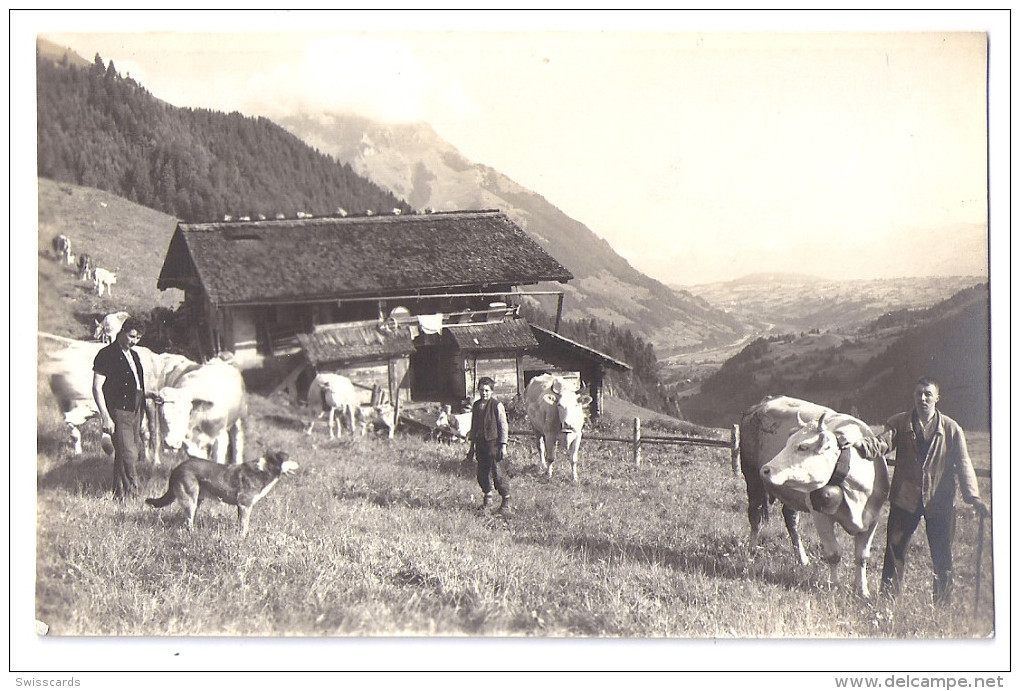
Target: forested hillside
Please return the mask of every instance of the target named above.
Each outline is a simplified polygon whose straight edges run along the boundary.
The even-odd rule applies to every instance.
[[[412,211],[410,206],[331,157],[317,151],[267,119],[206,110],[174,107],[155,98],[133,79],[120,75],[112,61],[106,65],[98,54],[92,64],[81,68],[66,56],[55,62],[48,51],[37,56],[38,174],[43,177],[104,190],[186,221],[208,221],[231,216],[295,216],[298,211],[321,215],[335,214],[341,208],[350,213]]]

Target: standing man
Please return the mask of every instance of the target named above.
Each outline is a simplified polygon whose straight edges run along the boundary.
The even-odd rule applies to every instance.
[[[493,397],[494,379],[487,377],[483,377],[478,380],[477,388],[480,398],[473,404],[471,428],[468,437],[472,445],[467,455],[475,455],[477,462],[477,480],[483,492],[482,511],[490,507],[492,500],[493,486],[503,499],[497,513],[508,515],[510,511],[510,486],[501,466],[504,459],[508,440],[508,424],[505,408],[501,401]]]
[[[144,325],[138,320],[129,316],[124,322],[114,341],[100,350],[94,360],[93,396],[101,416],[103,433],[112,435],[114,451],[114,497],[120,500],[134,496],[138,489],[136,463],[143,449],[141,435],[142,413],[144,409],[144,374],[140,357],[134,349],[144,333]]]
[[[901,587],[908,545],[922,517],[934,568],[933,596],[937,606],[949,602],[952,583],[952,545],[956,528],[955,499],[958,482],[964,502],[973,506],[983,518],[989,515],[989,508],[980,498],[976,476],[968,451],[964,434],[959,424],[936,408],[939,398],[939,385],[932,377],[922,377],[914,387],[914,409],[896,414],[886,422],[886,430],[876,438],[860,442],[866,456],[873,457],[895,450],[894,472],[890,492],[890,510],[887,529],[887,541],[881,586],[883,591],[897,594]]]

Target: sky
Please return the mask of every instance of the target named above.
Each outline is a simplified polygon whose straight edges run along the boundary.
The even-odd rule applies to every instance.
[[[985,273],[988,217],[986,71],[988,13],[741,13],[744,22],[724,13],[433,13],[401,15],[365,13],[138,13],[129,17],[87,11],[76,16],[44,15],[37,32],[91,60],[96,53],[173,105],[268,116],[352,111],[388,122],[425,121],[469,159],[497,169],[589,227],[641,271],[669,284],[729,280],[754,271],[826,271],[839,278],[869,278],[930,273]],[[867,258],[813,267],[820,255]]]
[[[985,147],[985,31],[990,31],[992,142],[1008,142],[1009,104],[1001,76],[1008,70],[1008,14],[984,12],[548,13],[292,12],[61,12],[11,12],[11,227],[33,223],[34,176],[18,174],[20,162],[34,161],[33,123],[35,78],[29,67],[37,33],[73,48],[88,60],[97,53],[170,104],[272,116],[294,111],[353,111],[388,121],[425,121],[469,159],[494,168],[544,197],[607,241],[638,269],[669,284],[725,280],[754,270],[801,271],[853,278],[890,274],[888,255],[929,253],[953,229],[990,224],[994,324],[1008,324],[1009,230],[1008,145]],[[28,569],[10,623],[20,627],[13,654],[44,669],[91,669],[109,658],[108,644],[48,646],[22,631],[34,584]],[[119,642],[123,652],[111,665],[168,668],[166,644]],[[388,666],[392,659],[428,667],[437,648],[414,644],[398,651],[357,648],[369,665]],[[529,666],[598,666],[605,650],[580,647],[571,660],[542,657],[547,653],[529,649]],[[724,667],[735,649],[717,642],[686,642],[704,662]],[[1010,428],[1009,381],[994,387],[993,429]],[[991,670],[1009,639],[1007,614],[998,641],[967,653]],[[993,331],[993,371],[1008,377],[1009,328]],[[663,647],[645,644],[625,652],[634,668],[658,666]],[[314,669],[318,654],[333,660],[336,649],[300,647],[288,650]],[[904,643],[895,650],[925,660],[938,642]],[[17,486],[34,482],[31,463],[17,466]],[[1009,458],[1004,434],[993,439],[993,455]],[[20,341],[18,360],[34,357],[34,343]],[[244,647],[270,655],[277,651],[247,640]],[[205,661],[197,648],[188,648],[189,660]],[[991,166],[991,187],[986,184],[986,154]],[[106,689],[128,680],[104,679]],[[33,389],[29,380],[9,390]],[[28,419],[11,429],[32,427]]]

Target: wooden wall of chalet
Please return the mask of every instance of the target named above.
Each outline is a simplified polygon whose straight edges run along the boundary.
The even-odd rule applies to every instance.
[[[516,353],[470,353],[464,355],[464,372],[466,393],[465,397],[473,400],[476,396],[477,381],[482,377],[491,377],[495,382],[495,393],[499,396],[515,396],[523,394],[524,388],[524,371],[522,365],[523,358]]]

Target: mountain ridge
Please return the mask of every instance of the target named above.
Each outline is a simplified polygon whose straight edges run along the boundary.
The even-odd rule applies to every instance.
[[[575,275],[575,280],[561,288],[566,292],[565,313],[573,319],[593,317],[634,330],[657,344],[678,339],[686,346],[734,340],[745,333],[742,323],[686,291],[676,291],[639,271],[585,225],[565,214],[540,194],[526,188],[487,165],[470,161],[426,123],[382,124],[360,115],[331,113],[315,116],[295,116],[277,119],[280,125],[312,146],[351,166],[356,172],[407,200],[414,207],[444,211],[472,208],[500,208]]]

